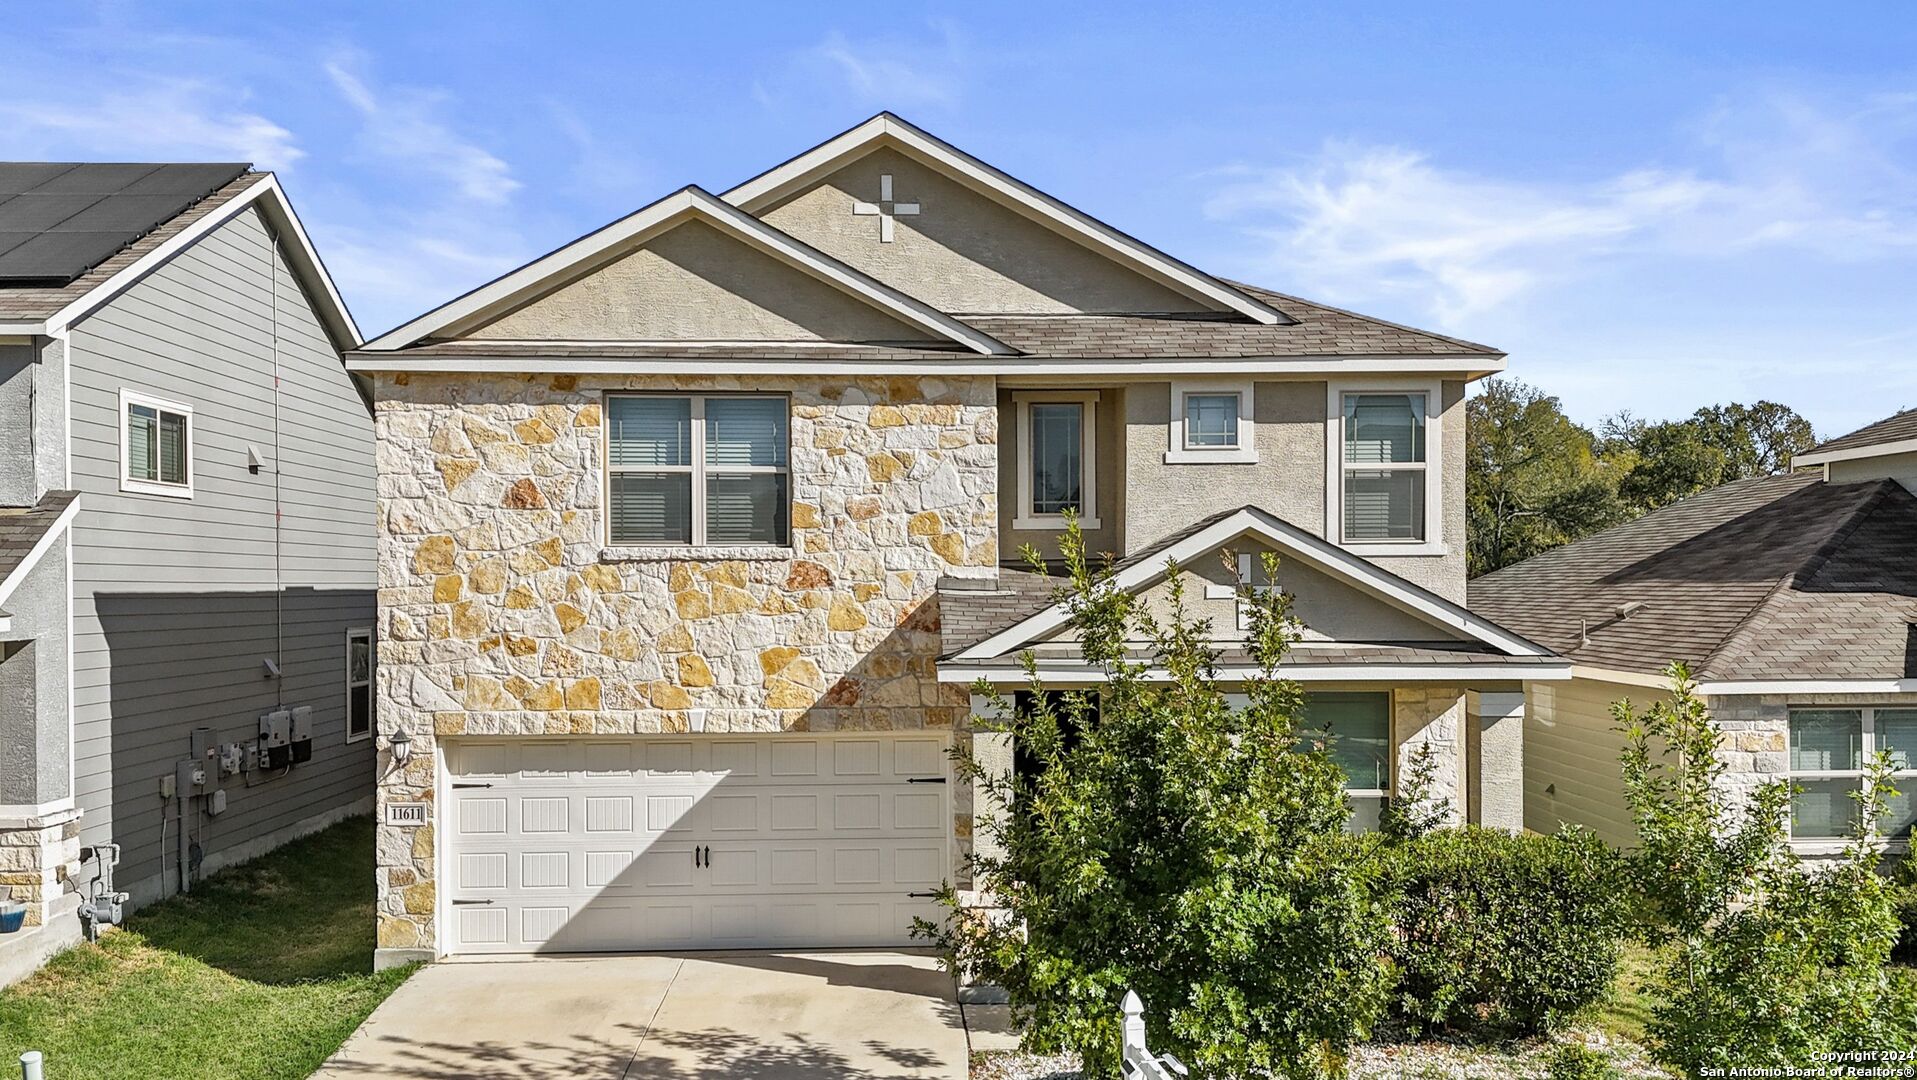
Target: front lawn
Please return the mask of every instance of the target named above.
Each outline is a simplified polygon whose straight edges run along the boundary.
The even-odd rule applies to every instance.
[[[149,907],[130,917],[127,929],[60,955],[33,977],[0,993],[0,1061],[12,1062],[28,1048],[45,1052],[47,1076],[64,1080],[144,1080],[164,1076],[222,1077],[237,1080],[291,1080],[308,1076],[409,973],[409,968],[374,974],[374,845],[372,820],[358,817],[200,882],[191,893]]]

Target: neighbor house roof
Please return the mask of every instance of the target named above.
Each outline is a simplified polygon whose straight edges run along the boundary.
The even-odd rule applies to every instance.
[[[1729,483],[1470,582],[1469,607],[1584,665],[1655,675],[1672,661],[1684,661],[1700,681],[1902,680],[1917,677],[1911,626],[1917,622],[1917,498],[1893,481],[1827,484],[1814,471]]]
[[[1803,454],[1794,456],[1793,464],[1798,466],[1822,464],[1829,461],[1872,455],[1877,452],[1893,452],[1903,450],[1917,450],[1917,409],[1908,409],[1844,435],[1825,441]]]
[[[0,629],[8,617],[3,605],[71,521],[77,509],[78,491],[54,490],[45,493],[35,505],[22,508],[0,508]]]
[[[246,163],[203,164],[0,162],[0,283],[34,286],[63,286],[247,171]]]
[[[7,281],[0,275],[0,334],[58,334],[206,235],[250,207],[257,207],[282,241],[289,268],[307,290],[316,312],[338,348],[345,351],[361,344],[358,329],[273,173],[248,171],[246,166],[179,166],[202,171],[177,175],[213,176],[232,167],[242,171],[186,203],[172,215],[144,230],[128,226],[122,245],[69,280]],[[0,203],[0,226],[5,224],[4,207],[11,203]],[[135,168],[173,168],[169,166],[131,166]],[[68,167],[40,165],[41,169]]]

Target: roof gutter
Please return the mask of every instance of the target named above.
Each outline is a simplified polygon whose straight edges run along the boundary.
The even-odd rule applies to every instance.
[[[688,373],[757,375],[795,373],[826,375],[896,374],[953,375],[1143,376],[1182,373],[1292,375],[1418,374],[1472,380],[1505,370],[1504,359],[1480,356],[1382,357],[1129,358],[1089,360],[1018,357],[984,357],[960,359],[892,359],[730,358],[701,357],[694,346],[680,354],[664,357],[494,356],[408,356],[404,350],[354,353],[346,357],[347,370],[365,372],[448,373],[550,373],[628,375],[642,374],[681,375]]]
[[[1359,682],[1468,684],[1480,682],[1567,681],[1573,678],[1571,663],[1540,663],[1534,661],[1508,664],[1356,664],[1279,666],[1275,677],[1302,682]],[[1015,663],[986,666],[939,666],[936,680],[943,684],[971,684],[982,679],[993,684],[1026,684],[1031,676],[1022,666]],[[1045,683],[1063,685],[1094,685],[1109,681],[1109,674],[1099,667],[1077,663],[1050,665],[1040,661],[1037,674]],[[1215,668],[1218,681],[1243,681],[1267,677],[1267,671],[1257,665],[1228,665]],[[1163,668],[1147,668],[1143,678],[1153,682],[1171,682],[1175,676]]]

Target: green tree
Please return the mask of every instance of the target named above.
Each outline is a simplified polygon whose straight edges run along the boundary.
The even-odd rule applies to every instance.
[[[1381,1012],[1388,990],[1388,910],[1377,894],[1381,866],[1370,848],[1344,833],[1349,811],[1342,772],[1319,744],[1301,739],[1302,689],[1275,671],[1298,632],[1284,595],[1247,591],[1248,647],[1261,673],[1240,685],[1250,703],[1234,709],[1218,680],[1210,624],[1189,616],[1179,573],[1169,579],[1169,613],[1158,618],[1089,564],[1075,522],[1060,542],[1068,577],[1061,589],[1082,660],[1104,679],[1098,691],[1049,692],[1031,654],[1024,657],[1031,692],[1023,709],[993,693],[993,717],[981,726],[1011,733],[1029,767],[1006,774],[986,770],[961,743],[956,771],[1010,811],[980,822],[986,843],[974,860],[975,883],[1003,909],[1003,917],[973,918],[946,889],[951,915],[941,927],[923,922],[919,932],[942,943],[955,966],[1007,988],[1028,1050],[1081,1054],[1088,1076],[1117,1077],[1119,1002],[1129,988],[1147,1002],[1151,1045],[1171,1050],[1205,1075],[1311,1077],[1342,1074],[1345,1053]]]
[[[1719,733],[1683,664],[1669,668],[1673,694],[1639,714],[1626,700],[1611,707],[1626,740],[1622,762],[1625,793],[1640,839],[1631,864],[1649,942],[1669,949],[1649,1027],[1658,1056],[1692,1076],[1739,1067],[1804,1068],[1819,1064],[1819,1055],[1842,1050],[1900,1051],[1917,1047],[1917,994],[1887,966],[1897,929],[1885,883],[1874,871],[1882,844],[1872,833],[1890,795],[1888,758],[1879,758],[1858,796],[1857,832],[1842,858],[1813,872],[1800,865],[1786,840],[1792,785],[1782,780],[1762,785],[1741,805],[1727,794]]]
[[[1617,497],[1615,471],[1597,456],[1595,436],[1565,416],[1558,399],[1515,379],[1487,378],[1467,404],[1467,480],[1466,491],[1469,574],[1476,576],[1525,559],[1625,519]]]
[[[1774,402],[1760,401],[1754,405],[1732,404],[1702,408],[1682,421],[1648,422],[1623,412],[1605,422],[1598,450],[1619,474],[1618,495],[1633,517],[1727,482],[1787,472],[1791,457],[1814,446],[1815,436],[1810,424],[1792,409]]]

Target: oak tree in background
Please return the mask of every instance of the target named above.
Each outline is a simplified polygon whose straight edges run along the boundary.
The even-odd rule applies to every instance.
[[[1467,502],[1469,573],[1477,577],[1727,482],[1786,472],[1792,456],[1808,450],[1817,440],[1809,422],[1789,407],[1769,401],[1704,407],[1680,421],[1647,421],[1624,411],[1606,420],[1597,434],[1567,418],[1558,399],[1512,378],[1489,378],[1467,402]]]
[[[1557,398],[1509,377],[1486,379],[1467,403],[1467,500],[1469,572],[1474,576],[1514,563],[1626,519],[1617,497],[1617,470],[1598,456],[1595,436],[1566,417]]]

